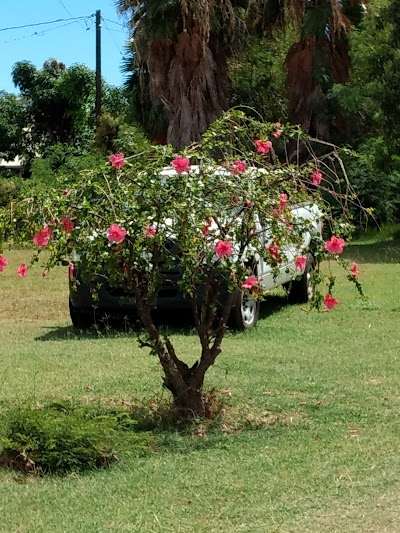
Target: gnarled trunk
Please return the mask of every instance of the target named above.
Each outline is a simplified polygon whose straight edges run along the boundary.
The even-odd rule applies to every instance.
[[[140,284],[136,284],[135,296],[136,304],[140,317],[149,337],[149,342],[141,344],[148,347],[156,353],[158,357],[164,372],[164,385],[172,394],[176,408],[180,411],[183,416],[191,417],[196,416],[201,418],[208,417],[209,411],[203,391],[204,378],[207,371],[214,363],[216,358],[221,352],[221,344],[226,330],[226,326],[233,300],[233,293],[227,295],[215,327],[211,327],[216,319],[216,312],[210,312],[210,304],[216,302],[218,292],[210,291],[212,284],[206,283],[205,297],[199,311],[197,302],[193,301],[193,309],[195,322],[201,345],[201,358],[191,367],[179,359],[171,342],[167,336],[162,336],[155,324],[151,315],[151,307],[149,303],[149,298],[141,293]]]
[[[133,72],[132,85],[138,88],[139,99],[143,110],[142,119],[151,136],[159,140],[166,136],[166,141],[177,150],[199,140],[208,127],[228,108],[227,95],[228,79],[227,58],[236,37],[243,33],[243,25],[232,0],[176,0],[172,2],[165,0],[147,0],[140,2],[133,0],[116,0],[120,12],[131,14],[133,67],[128,66],[128,71]],[[242,31],[236,31],[240,27]]]
[[[201,27],[195,19],[186,19],[186,26],[178,35],[175,41],[169,40],[155,40],[150,45],[148,59],[148,64],[150,80],[150,94],[153,101],[160,101],[168,118],[167,142],[179,150],[193,142],[199,141],[209,125],[217,119],[227,107],[227,65],[224,51],[216,39],[206,40]]]

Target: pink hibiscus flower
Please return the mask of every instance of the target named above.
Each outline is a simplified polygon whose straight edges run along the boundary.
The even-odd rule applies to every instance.
[[[323,302],[325,306],[329,309],[332,309],[339,305],[339,301],[332,296],[331,294],[327,294],[324,299]]]
[[[318,169],[314,171],[312,175],[312,181],[314,185],[318,186],[321,184],[323,177],[322,179],[322,174],[320,170],[319,171]]]
[[[0,255],[0,273],[3,272],[5,268],[8,264],[8,260],[2,255]]]
[[[268,251],[273,259],[276,261],[280,261],[281,257],[280,256],[280,248],[278,245],[274,244],[270,244],[268,247]]]
[[[286,209],[286,205],[288,201],[288,195],[285,193],[281,193],[280,196],[280,210],[283,211]]]
[[[117,169],[119,169],[123,166],[125,165],[126,161],[124,158],[124,154],[122,153],[118,153],[120,154],[113,154],[109,156],[109,161],[112,166]]]
[[[356,277],[359,276],[359,272],[357,263],[353,261],[351,271],[352,275]]]
[[[245,289],[250,290],[254,287],[258,285],[259,285],[262,280],[261,278],[259,279],[258,279],[253,275],[250,276],[245,278],[243,285],[242,283],[242,288]]]
[[[124,240],[126,236],[127,232],[124,228],[122,228],[117,224],[112,224],[107,230],[107,235],[109,242],[111,242],[122,243]]]
[[[28,272],[28,269],[25,263],[22,263],[18,268],[18,273],[19,277],[26,277]]]
[[[265,154],[265,155],[269,153],[271,148],[272,148],[272,142],[268,140],[256,140],[255,143],[257,152],[261,154]]]
[[[68,267],[68,275],[70,280],[73,280],[74,278],[75,268],[75,264],[71,261],[70,260]]]
[[[189,158],[178,155],[175,158],[171,163],[171,166],[173,166],[177,173],[180,174],[182,173],[190,170],[190,162]]]
[[[297,270],[302,271],[303,271],[306,265],[306,257],[304,256],[300,256],[296,258],[295,263]]]
[[[245,171],[247,167],[247,163],[243,161],[237,160],[234,164],[230,169],[233,174],[237,175],[242,173],[245,172]]]
[[[329,253],[334,254],[340,254],[343,252],[343,248],[345,244],[345,240],[341,238],[337,238],[336,236],[332,236],[331,239],[326,242],[325,243],[324,247]]]
[[[230,241],[226,241],[220,240],[216,243],[215,248],[215,252],[218,257],[221,258],[227,257],[232,255],[232,242]]]
[[[64,230],[67,234],[71,233],[75,226],[74,222],[68,217],[65,217],[61,222],[62,225]]]
[[[54,235],[52,230],[47,226],[43,227],[39,232],[34,235],[33,240],[34,244],[39,248],[42,248],[48,245],[49,241],[53,236]]]
[[[145,237],[150,238],[154,238],[156,234],[156,229],[153,225],[149,223],[143,230],[143,233]]]
[[[212,224],[212,220],[213,219],[209,218],[204,225],[203,229],[202,227],[202,232],[203,236],[207,236],[209,232],[209,230]]]
[[[273,124],[276,129],[276,130],[273,134],[273,135],[275,138],[279,138],[282,134],[283,133],[281,129],[280,130],[281,124],[280,122],[276,122]]]

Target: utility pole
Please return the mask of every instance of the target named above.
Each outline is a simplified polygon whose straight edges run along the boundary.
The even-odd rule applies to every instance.
[[[96,123],[98,124],[101,114],[101,102],[102,98],[101,91],[101,11],[97,9],[96,14],[96,94],[95,111]]]

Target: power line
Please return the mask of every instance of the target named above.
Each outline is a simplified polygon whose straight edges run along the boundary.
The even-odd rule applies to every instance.
[[[123,54],[120,47],[117,43],[106,21],[108,20],[103,17],[102,18],[102,22],[103,20],[106,29],[109,33],[111,38],[117,49],[120,55],[122,56]]]
[[[0,32],[2,32],[10,30],[21,29],[25,28],[34,27],[51,24],[62,22],[65,22],[72,21],[76,22],[80,20],[87,19],[94,17],[94,14],[88,16],[74,17],[66,19],[57,19],[52,21],[42,22],[17,26],[13,26],[2,28],[0,28]]]
[[[21,40],[32,37],[38,37],[42,36],[51,31],[65,27],[76,23],[76,21],[72,21],[65,24],[60,25],[41,31],[31,34],[7,40],[0,43],[1,44],[6,44],[12,42]]]
[[[121,33],[121,30],[107,27],[108,31],[113,32]],[[105,20],[104,18],[103,20]]]
[[[64,9],[70,16],[70,17],[75,18],[74,16],[65,5],[62,0],[58,0],[60,4]],[[85,27],[80,23],[82,22],[78,22],[80,26],[84,29],[85,29]],[[87,30],[87,25],[86,27]]]
[[[103,20],[104,20],[111,23],[115,24],[121,27],[126,28],[126,25],[118,22],[116,21],[110,20],[112,19],[103,18]]]

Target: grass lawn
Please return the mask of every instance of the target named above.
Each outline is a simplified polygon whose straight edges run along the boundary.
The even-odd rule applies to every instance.
[[[336,294],[341,304],[330,313],[305,313],[300,306],[287,306],[285,298],[278,295],[263,304],[263,318],[254,332],[228,335],[223,352],[208,377],[207,385],[225,392],[226,427],[196,437],[172,430],[163,435],[163,445],[140,459],[122,453],[120,462],[110,469],[79,476],[36,478],[22,478],[9,471],[0,470],[0,532],[52,533],[163,532],[183,533],[400,532],[400,366],[400,242],[392,239],[382,242],[371,236],[345,252],[360,263],[361,277],[370,301],[361,304],[352,286],[340,274]],[[9,252],[10,264],[0,278],[0,409],[24,401],[42,402],[71,398],[83,401],[117,404],[161,398],[160,373],[156,359],[137,347],[134,337],[123,333],[79,335],[71,328],[67,314],[67,273],[61,269],[42,279],[39,267],[24,280],[14,276],[18,263],[29,258],[26,251]],[[172,334],[182,355],[197,349],[196,339],[188,329]],[[237,420],[244,429],[233,432]]]

